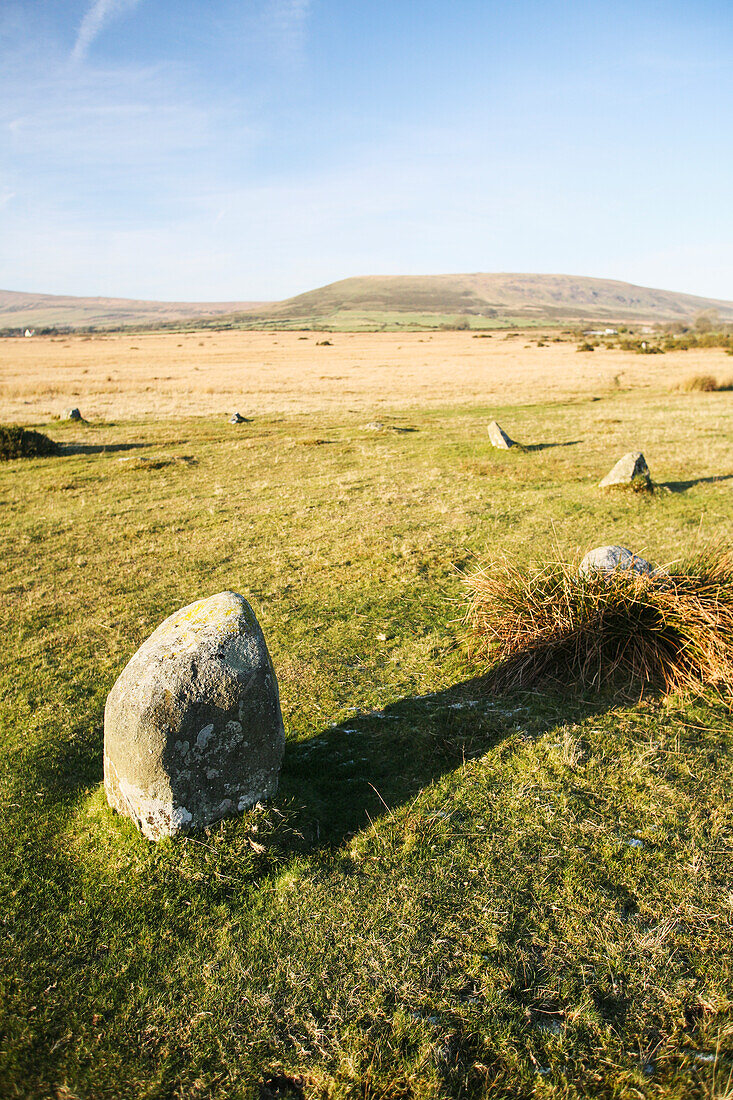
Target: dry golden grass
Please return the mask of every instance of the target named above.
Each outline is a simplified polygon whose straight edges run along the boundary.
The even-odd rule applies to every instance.
[[[709,374],[694,374],[686,377],[678,381],[673,388],[676,391],[688,393],[695,392],[702,392],[707,393],[733,389],[733,379],[721,379]]]
[[[713,544],[661,576],[649,577],[632,571],[581,576],[574,566],[556,562],[525,570],[508,561],[482,567],[465,578],[467,605],[465,620],[475,639],[475,649],[481,662],[489,662],[488,682],[500,690],[522,689],[549,682],[599,688],[615,683],[628,693],[641,695],[650,685],[668,691],[696,689],[708,685],[730,685],[733,680],[733,548]]]
[[[652,358],[624,351],[597,348],[593,356],[578,356],[574,339],[537,346],[538,332],[508,337],[500,331],[487,339],[475,339],[471,333],[329,333],[332,347],[317,346],[324,334],[288,332],[224,332],[217,333],[75,336],[0,340],[0,420],[11,422],[41,422],[58,415],[65,405],[77,404],[86,418],[110,420],[220,414],[238,409],[245,415],[273,412],[359,410],[456,404],[519,404],[580,398],[617,389],[666,388],[685,371],[714,372],[727,362],[721,349],[696,349]]]

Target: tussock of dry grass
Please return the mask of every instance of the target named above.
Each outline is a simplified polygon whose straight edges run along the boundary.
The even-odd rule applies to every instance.
[[[58,454],[59,450],[58,445],[44,434],[34,431],[25,429],[16,425],[4,426],[0,425],[0,461],[24,457],[34,457]]]
[[[720,380],[714,376],[707,374],[695,374],[690,375],[676,383],[673,389],[678,392],[683,392],[687,393],[694,392],[712,392],[725,391],[733,389],[733,380],[730,379]]]
[[[652,578],[628,572],[580,576],[574,566],[558,563],[527,572],[506,562],[481,568],[465,578],[468,605],[464,620],[470,631],[473,651],[489,664],[489,680],[499,689],[525,688],[545,681],[597,688],[614,685],[636,694],[651,686],[668,692],[733,682],[733,548],[711,548],[701,551],[671,573]]]

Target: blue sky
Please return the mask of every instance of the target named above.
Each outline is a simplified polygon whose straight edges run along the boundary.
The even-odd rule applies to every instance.
[[[350,275],[482,271],[555,272],[602,276],[733,300],[733,13],[729,1],[612,0],[89,0],[0,0],[0,286],[6,289],[167,299],[236,300],[281,298]]]

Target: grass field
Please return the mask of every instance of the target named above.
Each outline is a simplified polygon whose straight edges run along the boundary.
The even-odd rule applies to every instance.
[[[473,340],[470,334],[334,337],[332,348],[286,333],[198,337],[2,342],[3,420],[24,421],[64,444],[62,456],[7,462],[0,467],[2,602],[0,817],[0,1096],[59,1098],[354,1098],[391,1100],[496,1097],[718,1098],[733,1096],[733,764],[730,696],[619,699],[564,693],[487,694],[463,635],[460,572],[503,553],[520,563],[574,555],[616,541],[665,564],[710,538],[733,539],[733,393],[670,393],[669,386],[686,372],[720,373],[731,360],[716,349],[647,357],[613,352],[576,353],[574,341],[538,348],[527,336]],[[256,608],[277,670],[288,739],[280,789],[275,801],[197,837],[152,845],[106,807],[101,784],[104,697],[133,651],[166,615],[193,599],[227,589],[243,593]],[[629,449],[643,449],[658,491],[651,495],[601,494],[596,482]],[[491,450],[485,426],[494,416],[527,451]],[[47,423],[50,414],[73,402],[91,423]],[[223,416],[236,407],[254,420],[234,428]]]

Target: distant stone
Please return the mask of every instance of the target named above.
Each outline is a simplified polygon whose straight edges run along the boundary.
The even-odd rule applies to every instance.
[[[138,649],[118,678],[106,701],[104,728],[104,786],[109,803],[116,811],[131,818],[146,837],[152,840],[202,828],[227,815],[237,813],[275,794],[284,750],[284,733],[276,678],[263,634],[250,605],[240,594],[225,592],[186,606],[167,618]]]
[[[380,431],[384,430],[385,426],[383,422],[375,421],[374,422],[370,422],[365,425],[365,430],[376,431]]]
[[[229,424],[239,424],[247,422],[247,418],[243,417],[238,411],[233,414],[229,420]]]
[[[502,449],[509,449],[517,445],[503,430],[497,421],[492,421],[488,426],[488,431],[490,442],[494,447]]]
[[[607,574],[611,574],[617,571],[631,571],[641,575],[653,576],[657,572],[651,564],[625,547],[616,545],[598,547],[590,551],[582,560],[578,569],[579,576],[588,576],[595,572]]]
[[[613,468],[600,482],[599,486],[604,488],[623,487],[630,487],[644,489],[650,489],[652,486],[650,474],[644,456],[641,452],[629,452],[620,459]]]
[[[64,420],[74,420],[79,421],[83,419],[79,409],[77,407],[64,409],[60,419]]]

